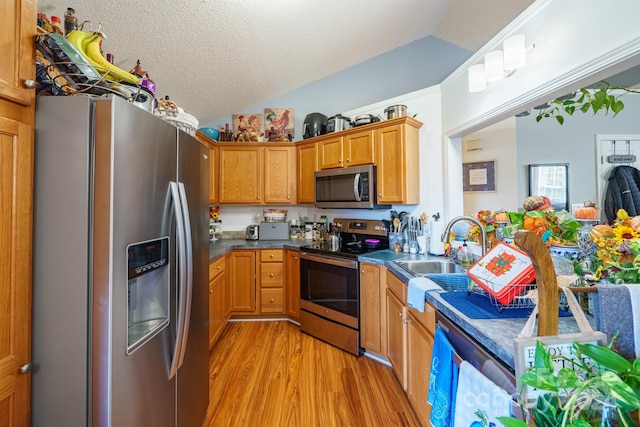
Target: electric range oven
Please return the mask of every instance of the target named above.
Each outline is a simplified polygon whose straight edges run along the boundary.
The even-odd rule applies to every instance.
[[[301,248],[301,278],[300,326],[302,331],[356,355],[361,353],[359,329],[360,299],[359,270],[358,256],[388,247],[387,232],[382,222],[377,220],[336,219],[334,223],[340,234],[342,243],[337,247],[328,242],[319,242]]]

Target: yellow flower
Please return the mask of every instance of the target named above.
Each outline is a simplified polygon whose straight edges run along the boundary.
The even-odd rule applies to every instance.
[[[623,221],[629,218],[628,213],[623,209],[619,209],[617,212],[617,218],[622,221]]]
[[[634,239],[640,237],[636,231],[631,227],[627,225],[620,225],[614,228],[615,237],[615,241],[619,244],[626,240]],[[621,208],[618,212],[622,211]]]

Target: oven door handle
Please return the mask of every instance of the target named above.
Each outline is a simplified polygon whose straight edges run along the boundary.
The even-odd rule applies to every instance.
[[[319,256],[304,252],[300,252],[301,259],[305,259],[311,261],[343,267],[354,269],[358,269],[358,262],[354,260],[339,259],[334,257],[326,256]]]

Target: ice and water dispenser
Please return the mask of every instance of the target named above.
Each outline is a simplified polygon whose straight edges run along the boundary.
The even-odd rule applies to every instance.
[[[169,237],[127,245],[128,283],[128,319],[127,354],[130,354],[158,333],[169,324],[170,284],[169,245]]]

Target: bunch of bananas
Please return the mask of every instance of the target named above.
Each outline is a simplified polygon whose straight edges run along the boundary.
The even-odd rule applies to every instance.
[[[86,60],[91,65],[106,79],[117,82],[122,82],[136,84],[140,84],[140,79],[136,76],[112,64],[104,57],[100,48],[100,44],[104,36],[101,32],[84,31],[76,29],[72,31],[67,35],[67,39]]]

